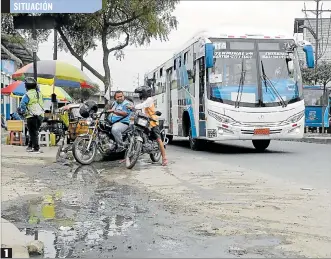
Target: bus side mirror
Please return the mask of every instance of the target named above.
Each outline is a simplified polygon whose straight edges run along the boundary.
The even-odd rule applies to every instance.
[[[206,43],[205,46],[205,56],[206,68],[210,68],[214,67],[214,45],[211,43]]]
[[[290,75],[292,75],[294,71],[294,63],[292,59],[290,58],[288,58],[286,59],[288,71]]]
[[[314,60],[314,55],[313,46],[311,45],[305,44],[307,45],[303,46],[303,51],[305,52],[307,67],[309,68],[313,68],[315,67]]]

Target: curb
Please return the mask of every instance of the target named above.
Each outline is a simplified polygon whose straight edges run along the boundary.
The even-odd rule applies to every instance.
[[[281,141],[300,142],[310,143],[321,144],[331,144],[331,138],[321,138],[307,137],[309,138],[297,139],[289,140],[279,139]]]
[[[6,248],[6,247],[11,248],[12,248],[12,258],[29,258],[29,255],[27,247],[27,241],[24,234],[20,232],[18,228],[13,224],[7,220],[1,218],[1,247]]]

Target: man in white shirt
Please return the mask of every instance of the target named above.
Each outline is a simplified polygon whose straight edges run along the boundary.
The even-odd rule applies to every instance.
[[[155,111],[154,101],[152,97],[151,96],[152,90],[151,88],[147,86],[143,86],[136,89],[135,88],[135,92],[140,94],[139,95],[140,99],[144,101],[143,102],[139,104],[135,105],[135,109],[142,110],[146,115],[152,119],[150,122],[152,137],[154,139],[158,142],[162,157],[162,165],[165,166],[168,164],[168,160],[167,160],[164,146],[161,137],[159,126],[158,118],[155,114],[156,110]]]

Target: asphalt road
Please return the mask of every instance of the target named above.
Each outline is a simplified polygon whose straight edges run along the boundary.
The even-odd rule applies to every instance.
[[[170,150],[181,153],[184,152],[191,156],[200,156],[210,160],[214,163],[223,163],[238,165],[244,168],[253,170],[268,175],[281,178],[286,181],[296,182],[304,187],[331,189],[331,144],[320,144],[300,142],[282,141],[272,141],[268,149],[263,153],[257,153],[252,145],[251,141],[228,141],[211,144],[203,151],[196,152],[189,149],[189,145],[187,141],[179,140],[175,140]]]
[[[23,149],[14,157],[13,153],[7,154],[4,147],[2,157],[2,217],[14,223],[29,239],[33,239],[38,229],[38,239],[45,243],[45,257],[186,257],[245,257],[250,258],[287,257],[331,257],[331,249],[330,158],[331,145],[278,141],[272,142],[267,152],[258,154],[249,142],[234,142],[208,145],[205,151],[193,151],[189,149],[187,141],[176,141],[167,148],[169,167],[162,167],[159,163],[152,164],[148,156],[142,157],[133,170],[127,170],[119,161],[97,162],[90,166],[81,167],[71,161],[65,164],[53,163],[46,159],[26,157]],[[308,187],[313,189],[300,189]]]

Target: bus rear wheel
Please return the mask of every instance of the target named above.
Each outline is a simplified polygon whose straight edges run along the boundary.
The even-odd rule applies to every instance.
[[[266,150],[270,144],[270,140],[252,140],[253,145],[258,152],[262,152]]]

